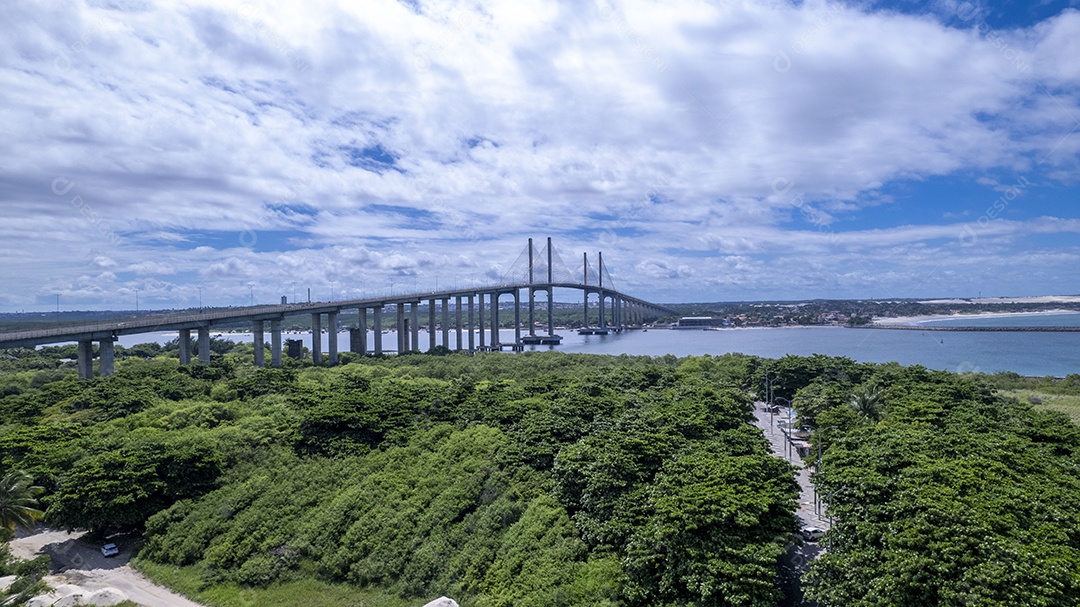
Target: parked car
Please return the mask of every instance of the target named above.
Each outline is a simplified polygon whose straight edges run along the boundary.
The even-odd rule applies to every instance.
[[[115,543],[106,543],[101,547],[101,551],[104,557],[108,557],[115,556],[119,553],[119,549]]]
[[[825,534],[825,530],[815,527],[805,527],[802,531],[802,536],[804,540],[809,541],[816,541],[822,538]]]

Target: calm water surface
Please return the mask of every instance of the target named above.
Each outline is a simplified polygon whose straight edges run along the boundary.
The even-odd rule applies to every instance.
[[[571,330],[558,331],[564,338],[562,345],[528,347],[533,350],[661,356],[668,354],[679,356],[738,352],[772,358],[788,354],[846,356],[862,362],[891,362],[960,372],[969,371],[993,373],[1004,369],[1026,375],[1046,375],[1061,376],[1080,372],[1080,333],[937,332],[912,330],[850,329],[837,327],[765,328],[711,331],[667,330],[629,331],[620,335],[582,336]],[[1017,316],[985,319],[955,319],[925,322],[934,325],[1061,326],[1080,325],[1080,313],[1073,314]],[[176,337],[176,332],[121,336],[119,343],[125,346],[151,341],[166,342]],[[225,332],[222,337],[236,341],[251,341],[251,334]],[[291,334],[284,339],[301,339],[308,348],[311,344],[310,334]],[[347,331],[339,335],[339,351],[348,350],[348,335]],[[383,335],[383,347],[393,347],[397,337],[392,333]],[[500,333],[505,344],[513,341],[514,332],[505,330]],[[428,345],[428,335],[421,331],[420,344],[425,350]],[[455,333],[451,330],[449,347],[456,347]],[[373,348],[373,334],[369,332],[369,348]],[[325,335],[322,349],[326,351]]]

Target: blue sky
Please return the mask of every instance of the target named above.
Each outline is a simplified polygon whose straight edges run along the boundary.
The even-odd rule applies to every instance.
[[[4,258],[0,310],[64,309],[113,308],[160,308],[269,302],[311,289],[314,300],[487,283],[505,273],[529,239],[551,238],[570,265],[601,250],[617,288],[660,302],[771,299],[1021,296],[1080,294],[1080,0],[1024,2],[598,0],[495,3],[436,1],[176,3],[13,0],[0,7],[7,30],[0,44],[0,249]]]

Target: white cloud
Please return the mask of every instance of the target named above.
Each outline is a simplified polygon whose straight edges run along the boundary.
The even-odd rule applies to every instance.
[[[90,267],[172,278],[170,297],[196,298],[195,281],[243,302],[242,281],[254,281],[267,299],[285,283],[387,285],[396,276],[423,282],[492,278],[514,260],[527,236],[553,235],[566,252],[605,248],[624,271],[616,278],[646,296],[701,299],[698,264],[685,261],[694,252],[710,252],[709,264],[734,264],[734,278],[713,277],[711,284],[764,289],[782,255],[815,255],[814,272],[784,278],[799,293],[850,295],[867,282],[858,271],[829,270],[856,253],[887,251],[895,280],[933,269],[934,250],[958,239],[965,224],[932,222],[964,210],[913,212],[882,189],[899,180],[962,176],[1002,188],[1018,173],[1052,189],[1075,183],[1080,153],[1078,72],[1080,12],[1068,10],[1031,28],[986,31],[977,12],[943,0],[926,16],[867,11],[839,4],[628,0],[587,4],[536,0],[482,8],[451,1],[425,2],[419,14],[397,2],[244,3],[226,6],[207,0],[190,0],[180,5],[67,3],[63,7],[17,2],[7,10],[14,26],[0,43],[0,84],[6,108],[0,126],[8,145],[0,150],[1,250],[12,263],[12,288],[31,298],[61,284],[77,285]],[[1075,234],[1072,221],[1039,220],[1027,195],[1025,212],[978,226],[979,246],[1013,247],[1036,234]],[[874,226],[848,224],[874,207]],[[972,203],[974,220],[994,200]],[[1049,256],[1045,262],[1059,268],[1067,257]],[[109,296],[79,287],[87,298]]]

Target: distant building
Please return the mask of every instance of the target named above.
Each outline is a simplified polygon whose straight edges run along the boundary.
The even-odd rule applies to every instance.
[[[684,317],[670,327],[673,329],[695,329],[702,330],[725,325],[725,318],[707,317]]]

